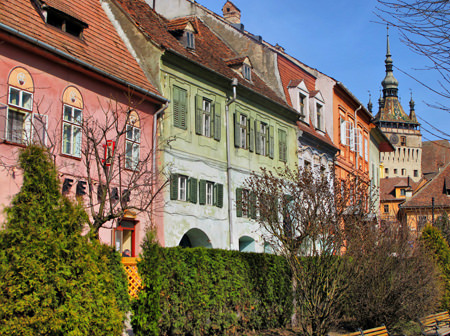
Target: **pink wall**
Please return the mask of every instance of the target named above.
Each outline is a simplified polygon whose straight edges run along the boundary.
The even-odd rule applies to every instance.
[[[126,111],[130,105],[136,110],[140,117],[141,127],[141,135],[140,154],[141,158],[152,149],[153,115],[160,105],[139,97],[127,98],[127,92],[109,84],[107,80],[103,81],[98,80],[25,50],[16,47],[7,43],[3,43],[0,58],[0,107],[2,116],[7,115],[4,106],[8,104],[8,77],[13,68],[20,66],[26,69],[31,75],[34,83],[33,112],[47,115],[49,137],[56,144],[52,150],[56,158],[56,163],[62,180],[70,176],[74,181],[70,193],[74,194],[77,181],[85,179],[86,169],[82,160],[61,155],[61,149],[63,98],[63,93],[68,86],[73,86],[78,89],[84,102],[83,117],[91,116],[99,120],[103,119],[105,115],[104,111],[117,110]],[[8,205],[13,195],[18,192],[21,183],[20,170],[0,170],[0,208]],[[20,146],[6,143],[2,140],[0,144],[0,157],[2,162],[14,165],[16,161]],[[136,227],[136,254],[140,253],[140,244],[145,234],[144,228],[149,224],[149,216],[145,214],[137,214],[139,222]],[[100,234],[101,241],[111,245],[114,229],[101,229]],[[120,151],[125,151],[125,143],[119,143],[116,148]],[[158,233],[161,242],[163,229],[159,229]],[[86,203],[88,198],[84,196],[84,200]]]

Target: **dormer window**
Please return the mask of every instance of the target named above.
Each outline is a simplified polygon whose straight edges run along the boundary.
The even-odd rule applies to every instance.
[[[310,94],[303,79],[292,79],[288,85],[288,90],[291,101],[292,107],[298,111],[299,115],[299,119],[307,123],[309,122],[309,98]]]
[[[195,42],[194,33],[190,31],[185,31],[186,47],[187,48],[191,49],[195,49]]]
[[[251,81],[251,69],[249,65],[244,63],[242,67],[242,74],[244,78],[245,79],[249,81]]]
[[[305,105],[306,95],[302,94],[304,93],[299,93],[299,111],[301,115],[302,120],[303,119],[305,115]]]
[[[89,26],[81,21],[61,11],[51,7],[45,6],[43,13],[46,23],[63,31],[69,34],[78,38],[82,38],[83,30]]]

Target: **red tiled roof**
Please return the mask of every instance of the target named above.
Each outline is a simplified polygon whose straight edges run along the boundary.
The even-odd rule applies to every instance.
[[[188,18],[179,18],[175,19],[168,21],[167,26],[169,31],[180,30],[184,30],[186,26],[190,21]]]
[[[448,165],[437,175],[422,188],[410,199],[402,205],[403,208],[410,207],[424,207],[431,208],[432,204],[432,198],[434,198],[434,203],[436,208],[450,207],[450,196],[446,194],[446,192],[444,188],[445,186],[446,179],[450,177],[450,164],[446,164]]]
[[[79,0],[75,1],[63,0],[45,0],[47,4],[70,15],[87,24],[88,28],[84,30],[82,39],[70,35],[57,28],[46,24],[30,0],[9,0],[0,2],[0,22],[18,32],[48,45],[110,75],[158,95],[158,91],[147,79],[135,59],[130,53],[112,25],[102,7],[99,0]]]
[[[436,141],[427,141],[422,143],[422,173],[427,174],[437,172],[441,169],[450,162],[450,145],[449,141],[445,140],[438,140]]]
[[[207,27],[202,21],[195,17],[187,18],[194,23],[198,31],[195,35],[195,50],[187,50],[168,30],[169,21],[155,12],[145,1],[141,0],[116,0],[135,22],[138,27],[143,30],[147,37],[155,43],[168,50],[185,57],[205,67],[230,79],[237,78],[240,84],[265,96],[281,105],[289,108],[282,98],[277,95],[256,73],[252,72],[252,78],[251,82],[247,81],[230,68],[224,60],[227,59],[233,59],[243,55],[238,55],[232,50]],[[181,17],[179,20],[186,19]]]
[[[225,59],[224,62],[229,66],[241,65],[245,60],[247,57],[243,56],[245,57],[238,57],[230,59]]]
[[[399,199],[395,197],[395,187],[407,187],[409,182],[409,184],[414,192],[420,184],[420,182],[415,182],[411,179],[408,181],[408,177],[394,177],[390,178],[384,178],[380,179],[380,201],[399,200],[404,200],[404,198]]]
[[[303,80],[309,92],[314,91],[315,89],[315,77],[310,74],[299,67],[285,57],[277,53],[278,68],[281,80],[285,94],[287,102],[291,107],[293,107],[288,90],[288,87],[295,87],[299,85]]]

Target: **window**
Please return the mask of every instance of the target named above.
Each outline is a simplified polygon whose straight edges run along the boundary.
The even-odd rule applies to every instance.
[[[125,161],[125,168],[130,169],[137,169],[140,159],[140,141],[141,135],[139,117],[135,110],[130,113],[126,127],[126,138]]]
[[[211,136],[211,119],[212,121],[211,114],[211,102],[207,100],[203,99],[203,112],[204,110],[202,121],[202,132],[204,136],[209,137]]]
[[[413,175],[414,173],[414,177],[418,177],[418,170],[414,170]]]
[[[397,173],[397,169],[396,170],[395,167],[393,172],[395,176]]]
[[[178,178],[178,194],[177,199],[183,201],[187,201],[187,183],[188,179],[187,176],[179,175]]]
[[[82,133],[81,129],[82,117],[82,112],[80,109],[67,105],[63,105],[63,127],[62,150],[63,154],[69,155],[77,157],[81,157],[81,151]]]
[[[66,14],[52,8],[47,8],[46,12],[44,16],[46,19],[46,23],[59,29],[67,33],[76,37],[81,38],[83,31],[88,25]]]
[[[33,94],[34,88],[32,78],[28,71],[23,68],[18,67],[11,71],[8,81],[9,86],[8,93],[8,109],[1,109],[2,113],[1,119],[6,120],[5,133],[1,135],[5,140],[19,144],[28,144],[32,142],[39,143],[45,145],[47,132],[47,116],[36,113],[32,113],[33,105]],[[3,114],[5,110],[6,115]]]
[[[348,121],[347,124],[347,143],[350,147],[351,152],[356,150],[355,139],[355,132],[354,125],[352,121]]]
[[[247,148],[247,118],[246,116],[241,114],[240,117],[240,131],[239,129],[240,135],[240,148]]]
[[[385,174],[388,175],[389,171],[389,169],[387,168],[385,168]]]
[[[133,220],[126,220],[122,219],[119,223],[118,227],[114,230],[115,242],[115,248],[117,252],[118,252],[123,256],[129,255],[127,256],[131,257],[135,257],[135,226],[137,222]]]
[[[300,93],[299,94],[299,111],[303,118],[305,117],[305,104],[306,96],[304,94]]]
[[[260,128],[258,134],[258,138],[260,153],[258,153],[264,156],[267,155],[267,130],[268,132],[267,124],[261,122],[260,124]]]
[[[368,140],[366,137],[364,140],[364,157],[366,162],[368,162],[369,157],[368,144]]]
[[[363,157],[363,134],[361,129],[357,129],[356,132],[356,143],[357,147],[356,149],[359,154],[360,157]]]
[[[406,175],[406,169],[402,168],[404,169],[401,169],[401,175],[404,176]]]
[[[286,131],[279,129],[278,131],[279,151],[279,160],[283,162],[287,162],[287,150]]]
[[[244,63],[242,66],[242,74],[245,80],[251,81],[251,67],[247,64]]]
[[[187,118],[187,91],[174,85],[173,90],[173,115],[174,119],[173,120],[174,126],[186,130],[187,128],[186,120]]]
[[[322,117],[322,105],[318,103],[316,105],[317,120],[317,124],[316,127],[320,130],[322,130],[323,127],[322,122],[323,124]]]
[[[383,207],[384,213],[389,213],[389,205],[384,205],[384,209]]]
[[[214,183],[212,182],[206,182],[206,197],[205,204],[208,205],[213,205],[213,191]]]
[[[406,194],[406,190],[404,189],[400,189],[400,194],[401,196],[405,196]]]
[[[347,125],[345,120],[341,117],[340,120],[340,140],[343,145],[347,145],[347,138],[346,133],[347,135],[346,125]]]
[[[256,199],[252,193],[248,189],[236,188],[236,216],[239,217],[251,218],[256,219]]]
[[[406,136],[402,136],[400,137],[401,141],[400,142],[401,146],[405,146],[407,145],[406,140]]]
[[[190,49],[195,49],[195,40],[194,33],[190,31],[186,31],[185,33],[186,43],[186,47]]]
[[[306,160],[304,160],[304,170],[307,171],[305,170],[310,170],[311,168],[311,162]]]

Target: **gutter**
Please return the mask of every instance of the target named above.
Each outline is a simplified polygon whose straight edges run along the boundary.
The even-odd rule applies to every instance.
[[[94,66],[60,50],[50,45],[35,38],[29,36],[21,32],[2,23],[0,23],[0,28],[11,34],[24,40],[32,44],[34,44],[46,50],[70,61],[80,65],[91,71],[98,73],[105,77],[121,84],[125,86],[129,87],[145,96],[148,96],[159,101],[166,102],[169,101],[165,98],[148,90],[146,90],[138,86],[102,70]]]
[[[229,247],[232,251],[234,247],[233,242],[233,222],[232,199],[231,176],[231,165],[230,161],[231,157],[230,148],[230,137],[229,114],[229,106],[236,101],[236,88],[238,84],[237,78],[233,78],[231,84],[233,92],[233,97],[227,101],[225,105],[226,115],[226,146],[227,168],[227,182],[228,204],[229,231]]]

